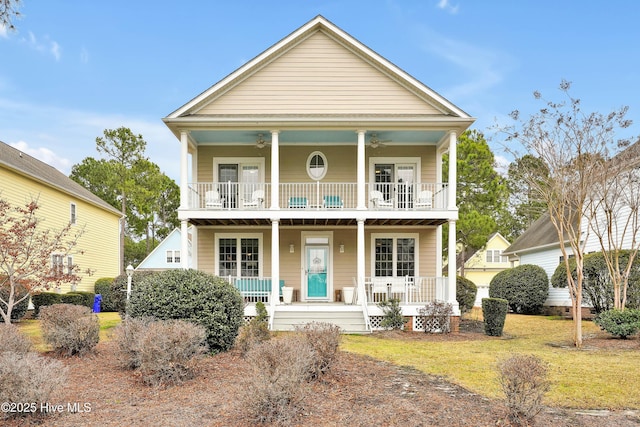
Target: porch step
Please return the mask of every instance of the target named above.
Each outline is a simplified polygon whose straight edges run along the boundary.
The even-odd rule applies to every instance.
[[[335,324],[341,328],[344,333],[367,333],[371,332],[367,330],[363,312],[361,306],[353,306],[341,304],[309,305],[303,304],[296,304],[292,305],[286,305],[276,306],[273,322],[273,330],[280,331],[290,331],[295,330],[295,325],[302,325],[312,322],[322,322]]]

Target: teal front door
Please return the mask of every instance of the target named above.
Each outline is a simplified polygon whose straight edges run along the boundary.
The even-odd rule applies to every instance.
[[[327,246],[306,246],[306,262],[307,284],[307,297],[309,298],[326,299],[328,295],[327,284],[328,270],[327,265],[329,249]]]

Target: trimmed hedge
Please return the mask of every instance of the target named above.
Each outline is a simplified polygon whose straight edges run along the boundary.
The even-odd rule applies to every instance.
[[[509,307],[514,313],[529,314],[537,314],[541,313],[543,305],[548,296],[549,288],[547,273],[540,267],[536,265],[526,264],[514,268],[502,271],[495,276],[490,283],[489,294],[490,298],[500,298],[508,300]]]
[[[101,311],[108,312],[113,312],[118,310],[113,300],[112,294],[113,290],[113,286],[114,278],[101,278],[96,281],[94,286],[95,294],[99,294],[102,296],[101,307]]]
[[[462,314],[467,312],[471,310],[474,306],[477,294],[477,285],[470,280],[466,278],[461,276],[456,276],[456,299],[459,305]]]
[[[197,270],[183,270],[169,270],[149,275],[137,283],[132,292],[129,304],[129,315],[133,317],[151,317],[159,320],[182,319],[204,327],[207,332],[207,342],[212,352],[226,351],[233,345],[244,316],[244,303],[239,291],[225,280]]]
[[[615,336],[625,339],[630,336],[637,334],[640,329],[640,310],[633,309],[615,310],[609,310],[599,314],[593,321],[602,329]]]
[[[62,303],[62,294],[53,292],[42,292],[32,296],[32,302],[34,306],[34,316],[38,316],[40,311],[40,307],[53,305]]]
[[[498,298],[482,298],[482,306],[484,321],[485,334],[489,336],[502,336],[504,325],[509,304],[507,300]]]
[[[583,294],[584,302],[592,306],[595,312],[598,314],[614,308],[614,296],[609,274],[602,251],[585,255],[583,271],[584,276],[583,285]],[[630,272],[627,294],[626,308],[640,309],[640,259],[636,257]],[[556,288],[567,288],[567,274],[564,262],[559,264],[551,278],[551,285]],[[621,251],[620,254],[619,264],[624,268],[628,263],[629,251]],[[575,259],[569,259],[572,274],[575,279]]]

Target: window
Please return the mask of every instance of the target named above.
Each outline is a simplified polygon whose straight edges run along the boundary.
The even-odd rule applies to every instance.
[[[76,212],[76,205],[75,203],[71,203],[70,206],[70,223],[72,224],[76,224],[77,219]]]
[[[72,256],[67,256],[65,265],[65,256],[60,254],[51,254],[52,275],[56,276],[60,276],[65,274],[65,266],[67,271],[66,274],[73,274],[74,269],[73,258]]]
[[[486,253],[486,262],[491,263],[504,263],[508,262],[508,257],[504,256],[502,256],[502,250],[487,250]]]
[[[327,169],[327,160],[324,154],[317,151],[310,154],[307,160],[307,172],[310,178],[317,181],[322,179],[326,175]]]
[[[398,277],[411,276],[415,276],[417,269],[416,261],[417,257],[416,250],[417,237],[410,237],[401,236],[397,237],[374,237],[374,277],[387,277],[394,276]]]
[[[221,276],[246,277],[258,277],[262,274],[260,272],[261,258],[261,240],[258,236],[230,237],[221,234],[217,240],[217,275]]]
[[[181,251],[177,250],[175,251],[174,252],[174,263],[180,263],[181,261],[180,252]]]

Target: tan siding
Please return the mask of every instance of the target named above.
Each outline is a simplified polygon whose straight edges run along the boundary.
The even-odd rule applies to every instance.
[[[321,32],[317,32],[264,67],[210,104],[200,110],[198,114],[264,114],[265,110],[272,114],[374,114],[378,113],[407,114],[440,114],[437,110],[401,86],[396,82]]]
[[[42,225],[58,230],[67,225],[70,220],[70,203],[76,203],[77,225],[73,227],[72,231],[81,230],[84,226],[84,231],[78,241],[75,250],[79,252],[73,255],[74,263],[78,265],[81,271],[81,280],[77,285],[77,290],[93,292],[95,281],[102,277],[116,277],[119,273],[119,219],[116,215],[45,185],[4,169],[0,169],[0,196],[15,205],[23,205],[27,202],[37,198],[40,208],[37,215],[43,219]],[[67,292],[71,289],[71,284],[66,284],[61,287],[61,292]],[[84,273],[87,269],[91,271],[90,275]]]

